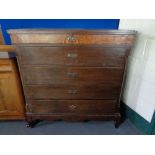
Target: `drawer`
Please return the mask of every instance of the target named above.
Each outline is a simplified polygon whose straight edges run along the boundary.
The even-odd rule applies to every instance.
[[[49,114],[55,114],[53,113],[60,114],[66,113],[79,114],[98,114],[96,115],[103,114],[111,114],[117,111],[117,101],[115,100],[28,100],[27,103],[27,113],[40,114],[46,115]]]
[[[116,84],[117,85],[114,85],[106,83],[95,83],[97,84],[85,85],[72,84],[48,85],[50,84],[44,85],[24,85],[24,89],[25,97],[28,99],[111,99],[115,98],[115,99],[119,96],[120,90],[120,85]]]
[[[28,44],[50,44],[99,44],[97,45],[104,44],[117,44],[115,45],[122,44],[132,44],[135,38],[135,35],[122,35],[112,34],[108,35],[104,34],[103,36],[102,32],[100,32],[97,34],[80,33],[73,32],[75,33],[69,32],[69,34],[63,33],[59,33],[53,32],[55,33],[46,32],[48,33],[41,33],[43,34],[37,33],[18,33],[14,35],[11,35],[11,38],[13,42],[13,44],[17,44],[21,43]]]
[[[20,58],[20,62],[21,64],[32,65],[64,65],[68,66],[72,65],[77,66],[109,66],[122,67],[124,64],[125,60],[125,56],[127,52],[127,48],[115,47],[96,47],[92,46],[92,47],[81,46],[77,47],[73,46],[67,47],[48,47],[43,46],[37,47],[28,47],[24,46],[26,47],[17,47],[18,58],[19,57]]]
[[[114,85],[120,85],[122,80],[123,74],[123,69],[119,68],[112,68],[92,67],[54,67],[30,66],[24,66],[22,67],[23,71],[23,75],[24,83],[27,84],[46,84],[44,83],[53,84],[66,84],[75,83],[78,85],[90,84],[103,83]]]

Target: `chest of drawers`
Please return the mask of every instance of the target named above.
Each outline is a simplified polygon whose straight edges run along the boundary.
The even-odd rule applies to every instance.
[[[39,120],[69,120],[73,121],[92,120],[114,120],[117,128],[120,118],[119,108],[120,106],[120,99],[122,83],[125,71],[126,60],[135,40],[136,32],[132,31],[112,30],[113,31],[95,30],[54,30],[25,29],[21,30],[10,30],[7,32],[11,35],[12,43],[15,45],[19,68],[22,81],[25,98],[26,117],[30,127],[32,127]]]

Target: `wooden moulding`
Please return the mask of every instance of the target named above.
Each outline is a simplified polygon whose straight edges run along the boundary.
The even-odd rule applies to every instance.
[[[11,45],[0,45],[0,52],[15,52],[16,49],[15,46]]]

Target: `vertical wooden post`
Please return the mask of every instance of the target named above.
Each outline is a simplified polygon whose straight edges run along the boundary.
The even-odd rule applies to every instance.
[[[0,26],[0,45],[4,45],[5,44],[4,39],[2,34],[1,25]]]

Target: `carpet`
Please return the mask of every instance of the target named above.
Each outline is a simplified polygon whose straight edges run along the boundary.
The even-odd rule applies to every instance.
[[[26,122],[22,121],[0,121],[0,135],[138,135],[142,134],[137,130],[129,120],[126,120],[125,122],[121,124],[119,128],[115,129],[114,124],[112,121],[108,122],[100,121],[78,122],[74,122],[54,121],[43,121],[39,123],[33,128],[27,128],[26,126]]]

